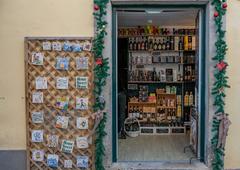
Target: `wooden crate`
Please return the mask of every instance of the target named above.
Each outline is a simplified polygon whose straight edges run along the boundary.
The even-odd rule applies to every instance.
[[[79,169],[76,165],[76,156],[89,156],[89,170],[94,168],[94,145],[90,143],[88,149],[78,149],[76,146],[76,136],[89,136],[94,125],[94,120],[90,117],[93,112],[92,108],[94,101],[93,89],[94,87],[93,81],[94,77],[93,71],[94,65],[94,59],[91,51],[74,52],[58,51],[43,51],[42,46],[42,42],[58,42],[62,44],[66,41],[73,43],[81,43],[87,41],[91,42],[91,38],[25,38],[25,50],[26,94],[26,111],[27,139],[27,168],[33,170],[41,169],[42,170],[53,169],[47,166],[47,154],[55,154],[59,155],[58,168],[53,168],[59,170],[65,169],[63,168],[64,160],[70,159],[73,163],[73,169]],[[56,58],[58,56],[66,56],[70,57],[69,67],[69,71],[60,71],[55,68]],[[55,123],[56,115],[70,116],[68,129],[60,129],[55,127]],[[88,70],[77,70],[75,64],[75,58],[82,55],[87,56],[89,59]],[[73,140],[75,143],[72,154],[64,153],[60,151],[61,144],[63,139]],[[83,97],[88,97],[88,109],[83,111],[77,110],[75,108],[76,96]],[[67,96],[69,97],[69,108],[65,111],[61,110],[56,107],[56,97]],[[75,86],[75,76],[88,76],[88,89],[77,89]],[[41,66],[33,65],[31,62],[31,58],[32,52],[42,52],[44,55],[44,64]],[[48,88],[44,90],[36,90],[35,85],[35,78],[39,76],[47,77],[48,84]],[[56,77],[69,77],[69,87],[65,90],[60,90],[56,88]],[[44,142],[40,143],[34,143],[31,139],[31,134],[32,130],[44,130]],[[58,146],[55,148],[48,147],[46,141],[46,136],[49,134],[55,134],[59,136]],[[33,123],[31,117],[31,113],[35,111],[44,111],[44,123],[38,124]],[[88,117],[88,129],[84,130],[77,129],[76,124],[76,117]],[[44,150],[44,162],[37,162],[32,159],[32,151],[35,149]],[[32,94],[37,91],[43,92],[44,98],[43,103],[39,104],[32,103]]]

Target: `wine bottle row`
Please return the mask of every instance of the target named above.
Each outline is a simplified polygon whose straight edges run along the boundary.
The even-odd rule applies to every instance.
[[[145,27],[141,27],[127,28],[119,28],[118,30],[118,34],[120,37],[127,36],[138,36],[155,35],[190,35],[195,35],[196,33],[196,29],[192,29],[178,28],[162,28],[158,26],[150,26],[150,25]]]
[[[138,51],[145,50],[152,50],[156,51],[167,50],[173,50],[177,51],[184,50],[186,51],[191,50],[195,50],[196,46],[195,45],[195,36],[181,36],[183,37],[177,36],[168,36],[166,37],[160,37],[156,38],[152,37],[141,37],[129,38],[129,50],[140,50]]]

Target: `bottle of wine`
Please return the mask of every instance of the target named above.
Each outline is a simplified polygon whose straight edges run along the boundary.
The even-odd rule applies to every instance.
[[[148,42],[146,36],[145,39],[145,50],[148,50]]]
[[[159,49],[158,48],[157,40],[155,38],[154,43],[153,49],[155,50]]]
[[[192,36],[188,36],[188,50],[192,50]]]
[[[170,37],[170,50],[174,50],[174,37]]]
[[[142,37],[141,42],[141,50],[145,50],[145,44],[144,37]]]
[[[149,41],[149,49],[152,50],[153,48],[153,42],[152,37]]]
[[[187,90],[184,97],[184,106],[189,106],[189,95]]]
[[[137,50],[137,46],[136,37],[133,43],[133,50]]]
[[[191,90],[189,97],[189,106],[193,106],[193,95]]]
[[[179,49],[179,38],[180,37],[176,36],[174,38],[174,49],[172,49],[178,51]]]
[[[182,37],[179,37],[178,50],[183,50],[183,46]]]
[[[184,50],[186,50],[187,52],[188,48],[188,36],[184,36]]]
[[[161,38],[159,39],[158,50],[162,50],[162,39]]]
[[[170,50],[170,42],[169,37],[167,37],[166,48],[166,50]]]
[[[162,48],[162,50],[166,50],[166,44],[165,39],[163,39]]]
[[[137,46],[137,50],[141,50],[141,38],[139,38],[138,41]]]
[[[131,38],[129,38],[129,50],[133,50],[133,41],[132,43],[133,39]]]

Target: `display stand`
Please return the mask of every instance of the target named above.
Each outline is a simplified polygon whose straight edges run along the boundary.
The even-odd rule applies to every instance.
[[[89,49],[85,50],[81,49],[81,51],[69,49],[53,50],[53,44],[55,43],[63,45],[64,43],[75,44],[79,44],[83,45],[87,43],[91,46],[91,38],[25,38],[25,54],[26,100],[27,149],[27,169],[59,169],[57,170],[65,169],[64,166],[66,160],[72,161],[72,169],[79,169],[82,165],[76,160],[80,156],[84,156],[88,157],[87,166],[85,169],[92,169],[94,164],[93,162],[94,154],[94,147],[91,141],[91,131],[94,126],[94,121],[92,117],[94,98],[93,92],[94,86],[93,82],[94,78],[93,70],[94,66],[94,57]],[[66,70],[60,70],[56,68],[56,59],[58,56],[69,57],[69,68]],[[83,70],[78,70],[76,67],[76,57],[83,57],[83,56],[88,58],[88,68]],[[76,101],[77,97],[83,97],[88,98],[88,108],[84,110],[76,109]],[[56,126],[56,116],[67,116],[69,119],[67,128],[60,128]],[[80,88],[76,88],[76,76],[81,76],[88,77],[87,89]],[[56,79],[59,77],[68,77],[68,89],[57,89]],[[72,153],[67,153],[61,150],[63,140],[70,140],[74,142]],[[47,89],[36,89],[36,78],[40,76],[47,78]],[[76,137],[87,137],[89,146],[86,148],[79,149],[76,144]],[[59,156],[58,164],[56,168],[50,167],[49,165],[47,156],[50,154],[55,154]],[[68,108],[62,109],[56,106],[57,99],[61,97],[68,97],[69,99]],[[32,139],[32,132],[35,130],[43,130],[43,142],[34,142]],[[33,53],[39,53],[43,54],[43,65],[39,65],[33,64],[32,57]],[[78,117],[85,117],[88,121],[88,127],[84,129],[78,128],[76,122]],[[56,147],[49,147],[47,135],[57,135],[59,139]],[[43,112],[43,123],[33,123],[32,112]],[[42,150],[44,153],[44,157],[42,161],[33,160],[33,150]],[[35,92],[39,92],[43,94],[43,101],[39,103],[33,102],[33,96]],[[51,49],[47,50],[43,50],[43,42],[51,43]]]

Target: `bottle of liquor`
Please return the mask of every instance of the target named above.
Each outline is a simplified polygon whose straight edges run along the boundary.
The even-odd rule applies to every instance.
[[[195,50],[196,48],[196,37],[194,36],[192,36],[192,50]]]
[[[179,37],[178,50],[183,50],[183,46],[182,37]]]
[[[137,50],[141,50],[141,38],[139,38],[137,44]]]
[[[170,37],[170,50],[174,50],[174,37]]]
[[[153,49],[156,50],[158,49],[158,46],[156,38],[154,41]]]
[[[178,105],[177,108],[177,117],[181,117],[181,112],[182,108],[181,110],[181,105]]]
[[[137,50],[137,44],[136,40],[137,42],[136,37],[133,43],[133,50]]]
[[[148,50],[148,42],[146,36],[145,38],[145,43],[144,41],[145,45],[145,50]]]
[[[193,95],[191,90],[189,97],[189,106],[193,106]]]
[[[167,37],[166,48],[166,50],[170,50],[170,42],[169,37]]]
[[[162,39],[161,38],[159,39],[158,50],[162,50]]]
[[[129,38],[129,50],[133,50],[133,41],[132,43],[133,39],[131,38]]]
[[[187,52],[188,48],[188,36],[184,36],[184,50],[186,50]]]
[[[184,106],[189,106],[189,95],[187,90],[184,96]]]
[[[184,80],[186,80],[187,82],[188,78],[188,71],[187,67],[184,67]]]
[[[188,50],[192,50],[192,36],[188,36]]]
[[[152,37],[149,41],[149,49],[152,50],[153,48],[153,42]]]
[[[162,50],[166,50],[166,44],[165,39],[163,39],[162,48]]]
[[[178,51],[179,49],[179,38],[180,37],[176,36],[174,38],[174,49],[172,49]]]
[[[141,41],[142,39],[141,44],[141,50],[145,50],[145,44],[144,37],[142,37]]]

